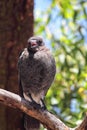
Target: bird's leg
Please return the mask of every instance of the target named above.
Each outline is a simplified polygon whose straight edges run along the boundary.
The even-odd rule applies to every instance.
[[[46,110],[47,109],[43,99],[41,99],[42,105],[44,106],[40,107],[44,110]]]
[[[39,103],[38,105],[37,101],[36,103],[29,92],[29,96],[31,100],[31,104],[35,107],[33,108],[40,109],[41,107]]]

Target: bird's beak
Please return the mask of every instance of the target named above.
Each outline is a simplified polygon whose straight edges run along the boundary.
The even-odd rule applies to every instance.
[[[35,48],[39,45],[35,42],[37,41],[31,41],[31,48]]]
[[[34,48],[32,47],[37,47],[37,43],[35,42],[31,42],[31,47]]]

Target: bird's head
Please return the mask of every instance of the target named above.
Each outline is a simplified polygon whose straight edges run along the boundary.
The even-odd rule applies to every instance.
[[[44,43],[42,37],[36,36],[34,37],[32,37],[28,39],[28,51],[36,52],[39,48],[39,47],[44,45]]]

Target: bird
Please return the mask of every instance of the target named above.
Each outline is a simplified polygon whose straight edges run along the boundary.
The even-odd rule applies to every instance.
[[[51,85],[53,81],[55,76],[56,70],[55,60],[50,50],[50,49],[47,48],[43,39],[41,36],[33,36],[29,38],[27,42],[26,48],[24,48],[20,55],[18,59],[18,73],[19,83],[19,87],[21,91],[21,95],[28,101],[32,103],[38,108],[40,107],[45,109],[46,107],[44,101],[45,95],[46,97],[47,92]],[[26,115],[24,121],[24,126],[26,130],[39,130],[40,124],[41,123],[37,120],[33,118]]]

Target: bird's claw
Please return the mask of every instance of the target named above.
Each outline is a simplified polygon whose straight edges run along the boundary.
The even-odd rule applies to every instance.
[[[29,96],[31,100],[31,105],[33,105],[35,109],[39,109],[46,110],[46,106],[43,100],[44,99],[41,99],[42,105],[35,102],[32,97],[30,93]]]
[[[41,108],[40,104],[37,104],[34,100],[33,102],[32,100],[31,105],[33,105],[34,109],[41,109]]]

